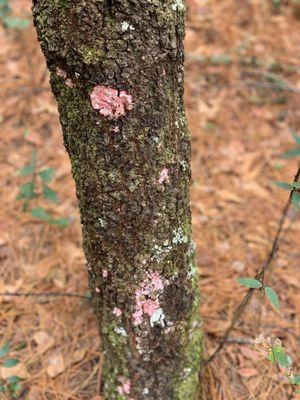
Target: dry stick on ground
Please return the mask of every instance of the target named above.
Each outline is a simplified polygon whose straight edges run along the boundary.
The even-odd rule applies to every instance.
[[[298,189],[292,189],[290,193],[289,198],[282,212],[278,225],[271,249],[265,262],[262,267],[255,276],[255,279],[259,280],[263,285],[265,276],[265,272],[269,269],[278,249],[278,244],[283,228],[292,201],[293,193]],[[242,301],[236,309],[233,315],[231,322],[224,335],[217,349],[213,352],[211,356],[204,360],[204,365],[209,364],[216,356],[220,352],[224,346],[228,342],[228,338],[245,309],[249,303],[256,289],[250,288],[247,292],[245,296]],[[294,182],[298,182],[300,175],[300,163],[297,172],[294,178]]]

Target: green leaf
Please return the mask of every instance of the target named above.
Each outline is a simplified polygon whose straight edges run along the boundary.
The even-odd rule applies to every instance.
[[[280,307],[280,304],[279,299],[275,291],[270,287],[265,287],[265,293],[271,304],[277,309],[281,308]]]
[[[294,192],[292,196],[292,203],[295,205],[293,206],[299,207],[300,205],[300,193],[296,192]]]
[[[7,378],[7,382],[10,384],[14,384],[19,382],[21,379],[17,376],[11,376]]]
[[[293,380],[293,384],[298,385],[300,385],[300,375],[295,375]]]
[[[54,203],[57,203],[58,200],[56,192],[49,187],[50,186],[44,185],[43,188],[43,197],[47,200]]]
[[[23,29],[27,28],[30,24],[30,20],[28,19],[22,19],[20,18],[7,16],[7,17],[4,18],[4,25],[6,28],[13,29]]]
[[[54,225],[56,225],[60,227],[66,227],[70,225],[70,222],[68,218],[62,217],[63,218],[55,219],[51,219],[49,222]]]
[[[44,221],[49,221],[51,220],[51,216],[49,214],[45,209],[38,207],[31,210],[31,215],[36,218],[40,219]]]
[[[12,398],[17,399],[19,398],[20,392],[22,389],[22,385],[18,382],[10,385],[9,386],[9,390],[10,390],[12,394]]]
[[[284,351],[283,351],[279,353],[277,357],[278,362],[279,366],[283,367],[284,368],[288,367],[290,365],[290,361],[289,358]]]
[[[296,136],[298,135],[294,132],[291,132],[291,134],[296,144],[300,145],[300,136]]]
[[[300,156],[300,147],[295,147],[297,148],[294,148],[286,152],[281,155],[282,158],[291,158]]]
[[[280,188],[287,190],[292,190],[293,188],[294,187],[290,184],[285,182],[274,182],[275,185]]]
[[[33,164],[28,164],[26,165],[19,171],[19,175],[22,176],[27,176],[33,174],[33,173],[35,169],[35,165]]]
[[[0,350],[0,357],[5,357],[9,352],[9,344],[7,343],[1,347]]]
[[[0,393],[2,393],[6,391],[6,390],[5,386],[0,386]]]
[[[271,348],[267,359],[270,361],[274,364],[278,364],[280,366],[284,368],[286,368],[291,365],[291,362],[290,357],[288,357],[284,349],[281,345],[277,345]]]
[[[250,288],[258,289],[262,287],[262,286],[261,282],[255,279],[249,278],[238,278],[237,281],[239,283],[242,285],[247,287]]]
[[[36,166],[36,158],[37,158],[36,154],[36,150],[33,150],[32,153],[31,159],[31,163],[30,163],[26,165],[20,170],[19,174],[22,176],[27,176],[34,173]]]
[[[24,184],[20,187],[19,196],[18,194],[17,199],[31,199],[35,197],[35,186],[34,182],[29,182]]]
[[[16,351],[19,351],[27,347],[27,343],[25,341],[21,341],[20,344],[19,342],[15,348]]]
[[[55,173],[55,169],[50,167],[45,169],[44,169],[38,173],[43,182],[47,182],[47,183],[51,182]]]
[[[17,359],[8,359],[3,363],[3,367],[8,368],[10,368],[16,366],[19,362],[19,360]]]
[[[92,299],[92,295],[90,291],[87,291],[85,294],[86,299],[91,300]]]

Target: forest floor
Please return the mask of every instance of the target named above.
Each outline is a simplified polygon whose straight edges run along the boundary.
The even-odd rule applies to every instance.
[[[205,357],[209,356],[217,346],[245,292],[244,288],[236,282],[236,277],[253,277],[267,257],[288,192],[275,187],[274,181],[291,182],[297,169],[297,159],[280,159],[282,152],[294,146],[290,131],[300,132],[300,8],[292,1],[189,0],[186,43],[186,104],[193,145],[193,159],[192,206],[194,235],[197,246],[197,263],[201,277],[202,313],[205,336]],[[72,292],[84,294],[88,291],[87,277],[81,245],[79,214],[68,158],[62,143],[62,138],[55,101],[50,91],[45,63],[37,42],[33,26],[23,29],[0,30],[1,101],[0,108],[1,135],[0,164],[1,189],[0,194],[0,292]],[[21,297],[15,298],[0,296],[0,348],[7,342],[10,346],[9,358],[20,360],[10,371],[22,378],[23,392],[20,398],[28,400],[99,400],[102,358],[95,319],[89,302],[85,299],[66,297]],[[275,311],[260,293],[255,295],[220,353],[203,371],[203,400],[285,400],[297,398],[285,375],[255,350],[254,341],[261,333],[266,337],[280,338],[286,351],[293,359],[295,373],[300,374],[300,247],[300,214],[291,208],[272,270],[266,276],[267,285],[273,286],[280,298],[281,310]],[[46,218],[41,208],[57,219],[67,217],[71,224],[65,228],[47,223],[22,210],[23,201],[16,200],[21,187],[30,178],[20,176],[19,170],[31,161],[33,150],[36,154],[38,171],[51,166],[56,172],[50,186],[57,193],[58,203],[48,203],[40,197],[33,202],[39,217]],[[17,0],[12,4],[16,13],[30,18],[30,0]],[[5,378],[8,369],[0,366],[0,377]],[[35,175],[35,181],[41,194],[41,181]],[[9,394],[0,394],[0,399],[10,399]],[[54,199],[51,190],[48,199]]]

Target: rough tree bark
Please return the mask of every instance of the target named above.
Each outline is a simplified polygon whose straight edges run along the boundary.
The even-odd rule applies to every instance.
[[[201,332],[198,311],[198,289],[194,258],[194,247],[191,237],[191,220],[189,202],[190,160],[190,139],[187,127],[183,102],[183,48],[185,8],[182,0],[33,0],[34,21],[51,76],[52,91],[57,99],[65,146],[70,156],[80,209],[83,233],[83,245],[86,256],[94,307],[97,314],[105,359],[103,392],[106,399],[136,399],[191,400],[196,396],[201,355]]]

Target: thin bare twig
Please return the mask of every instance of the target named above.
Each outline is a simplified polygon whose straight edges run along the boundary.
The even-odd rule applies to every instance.
[[[273,260],[276,254],[278,249],[278,245],[287,215],[292,202],[293,193],[298,189],[292,189],[289,196],[288,200],[282,212],[275,235],[271,249],[265,262],[262,267],[255,276],[255,279],[259,280],[262,284],[264,283],[265,273],[271,266]],[[228,338],[242,314],[252,298],[256,289],[250,288],[247,292],[242,301],[236,309],[234,313],[230,324],[226,330],[224,335],[216,350],[205,360],[204,359],[204,364],[208,364],[213,361],[217,354],[221,351],[224,346],[228,341]],[[294,178],[294,182],[298,182],[300,175],[300,163],[297,172]]]

